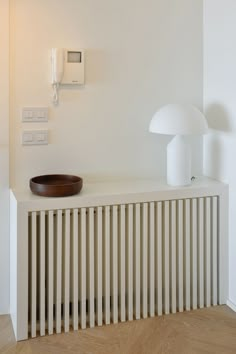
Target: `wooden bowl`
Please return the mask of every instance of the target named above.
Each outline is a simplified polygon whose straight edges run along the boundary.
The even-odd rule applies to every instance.
[[[30,179],[30,188],[33,193],[40,196],[49,197],[62,197],[74,195],[80,192],[81,188],[82,190],[83,181],[81,177],[70,175],[59,174],[55,175],[47,175],[37,176]]]

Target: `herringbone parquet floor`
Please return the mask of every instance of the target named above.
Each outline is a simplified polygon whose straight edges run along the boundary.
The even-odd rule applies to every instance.
[[[198,354],[236,354],[236,314],[225,306],[217,306],[219,307],[210,308],[146,319],[106,326],[74,332],[59,334],[55,334],[50,336],[40,337],[17,343],[15,342],[11,323],[9,316],[0,316],[0,354],[11,354],[123,354]]]

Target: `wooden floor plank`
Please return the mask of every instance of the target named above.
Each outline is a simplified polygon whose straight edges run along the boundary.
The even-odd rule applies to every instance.
[[[180,354],[200,354],[204,353],[225,354],[236,353],[236,314],[226,306],[218,306],[205,309],[203,309],[182,313],[173,314],[166,316],[145,319],[82,330],[50,336],[41,337],[18,343],[15,342],[11,323],[9,316],[0,316],[0,354],[32,354],[40,353],[61,354],[68,353],[87,354],[91,353],[96,354],[154,354],[159,353]]]

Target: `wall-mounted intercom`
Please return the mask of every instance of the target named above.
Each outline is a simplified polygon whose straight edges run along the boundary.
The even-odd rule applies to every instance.
[[[84,50],[78,49],[71,49],[53,48],[51,52],[51,59],[52,77],[51,81],[53,88],[53,101],[56,105],[58,102],[58,89],[60,84],[67,85],[84,85],[84,60],[85,62],[84,54]]]

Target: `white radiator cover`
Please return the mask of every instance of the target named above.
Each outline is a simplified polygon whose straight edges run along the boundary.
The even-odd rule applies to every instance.
[[[66,198],[63,206],[63,199],[57,200],[38,198],[18,203],[18,228],[12,232],[12,239],[22,240],[21,244],[25,246],[23,265],[25,273],[19,275],[19,269],[12,273],[12,279],[20,279],[15,288],[12,280],[12,308],[16,314],[12,310],[12,318],[17,340],[41,335],[64,332],[107,324],[190,310],[225,303],[227,299],[227,290],[226,262],[223,258],[226,254],[227,231],[225,218],[227,206],[227,189],[225,185],[217,183],[219,193],[214,193],[213,186],[205,189],[201,186],[197,193],[189,187],[188,192],[193,197],[174,198],[182,190],[167,187],[165,192],[167,199],[158,198],[158,191],[141,195],[136,192],[131,194],[125,192],[124,203],[117,203],[117,197],[121,198],[121,194],[111,195],[109,204],[99,203],[94,196],[94,205],[91,205],[92,200],[78,197]],[[15,252],[12,246],[12,253],[20,263],[22,249],[17,246]],[[16,205],[16,195],[12,195],[12,206]],[[42,199],[46,207],[41,207]]]

